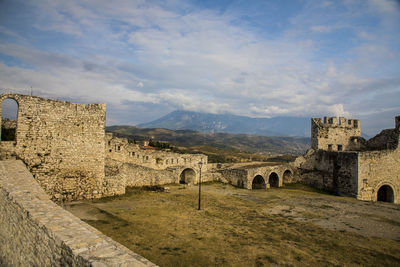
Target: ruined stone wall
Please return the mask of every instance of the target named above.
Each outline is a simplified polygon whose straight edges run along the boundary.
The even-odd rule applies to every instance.
[[[328,172],[331,174],[323,177],[323,188],[329,191],[337,193],[340,195],[356,197],[358,189],[358,153],[354,152],[331,152],[319,151],[318,160],[316,164],[316,169],[324,172]]]
[[[294,166],[297,170],[297,176],[300,183],[308,184],[309,185],[322,189],[323,187],[322,183],[323,179],[323,174],[322,172],[315,169],[315,165],[317,154],[315,150],[311,148],[304,155],[297,157],[294,163]]]
[[[383,130],[382,132],[366,142],[358,142],[356,145],[352,142],[357,139],[359,123],[354,124],[354,120],[345,127],[339,126],[345,123],[345,118],[341,119],[341,124],[337,124],[335,120],[325,120],[328,124],[322,123],[320,119],[312,119],[312,125],[313,133],[312,137],[313,149],[309,150],[305,155],[296,159],[295,165],[298,169],[299,176],[302,182],[312,185],[318,188],[328,190],[343,195],[356,197],[362,200],[377,201],[378,197],[378,191],[384,186],[382,201],[400,203],[400,150],[399,146],[400,126],[400,116],[395,117],[395,128]],[[358,150],[351,152],[338,152],[328,151],[326,145],[330,143],[344,142],[346,139],[350,140],[349,146],[342,150]]]
[[[247,177],[247,170],[241,169],[224,169],[219,171],[222,175],[228,182],[228,183],[236,186],[242,188],[247,188],[247,182],[248,184]]]
[[[212,181],[216,181],[224,183],[228,183],[228,180],[219,172],[213,172],[207,171],[209,172],[202,172],[202,182]]]
[[[197,168],[199,161],[203,162],[202,170],[206,173],[208,166],[208,156],[201,154],[181,154],[158,150],[149,150],[141,149],[137,144],[129,143],[126,138],[121,138],[115,137],[110,133],[106,133],[106,157],[128,163],[139,165],[158,170],[183,166],[190,168]]]
[[[359,185],[357,198],[362,200],[377,201],[378,199],[378,192],[383,186],[391,188],[393,198],[384,200],[400,204],[400,149],[399,145],[400,139],[400,116],[395,117],[395,118],[395,128],[384,130],[373,138],[368,140],[365,151],[359,153],[359,157],[358,162],[359,166],[358,175],[358,183]]]
[[[347,120],[346,118],[340,117],[338,122],[337,117],[324,117],[324,122],[319,118],[311,118],[311,134],[312,148],[315,150],[321,149],[331,151],[340,151],[359,150],[360,144],[361,128],[361,124],[359,120]]]
[[[174,171],[168,170],[157,170],[134,164],[119,161],[107,158],[106,161],[106,165],[105,172],[106,176],[105,180],[107,191],[108,189],[107,195],[124,194],[126,186],[145,186],[160,185],[172,183],[179,183],[179,176]]]
[[[105,104],[92,104],[86,105],[45,99],[37,97],[15,94],[2,94],[0,98],[0,105],[4,99],[10,98],[15,100],[18,104],[17,127],[16,131],[15,154],[26,163],[30,171],[47,193],[55,199],[65,199],[70,200],[75,199],[101,197],[104,175],[104,160],[105,115],[106,109]]]
[[[335,152],[319,150],[317,151],[311,150],[306,156],[306,158],[298,163],[298,173],[301,182],[325,190],[342,195],[356,197],[358,193],[358,152]]]
[[[144,186],[161,185],[173,183],[179,183],[183,172],[188,169],[193,170],[194,176],[188,184],[196,184],[199,180],[199,168],[198,163],[203,161],[202,170],[202,181],[208,181],[216,179],[222,180],[219,174],[213,173],[207,173],[208,166],[208,162],[207,156],[200,154],[181,154],[156,150],[147,150],[140,148],[137,144],[131,143],[125,138],[114,137],[111,133],[106,133],[106,147],[105,152],[106,156],[105,167],[105,190],[107,195],[121,194],[125,193],[125,187],[130,186]]]
[[[0,161],[0,266],[155,266],[154,264],[106,236],[49,200],[49,197],[38,184],[21,161],[15,160],[11,161]]]
[[[394,195],[394,203],[400,203],[400,149],[398,148],[393,150],[374,151],[362,152],[359,153],[359,164],[358,177],[359,189],[357,198],[362,200],[377,201],[377,195],[378,191],[382,186],[387,185],[392,188]]]
[[[399,147],[400,124],[400,116],[396,116],[398,117],[395,117],[395,128],[393,129],[387,129],[383,130],[377,135],[366,142],[366,146],[364,150],[376,150],[395,149]]]
[[[398,139],[399,133],[394,129],[384,129],[386,130],[382,130],[379,134],[367,141],[366,150],[380,150],[393,149],[397,148],[398,143]]]
[[[278,187],[282,187],[286,183],[292,183],[297,181],[294,175],[295,175],[293,168],[290,164],[280,164],[273,166],[267,166],[255,168],[251,168],[247,170],[247,181],[248,179],[247,188],[251,190],[253,180],[257,175],[261,175],[263,177],[266,184],[266,188],[271,188],[271,176],[276,175],[278,179]]]
[[[179,183],[182,172],[189,168],[182,166],[169,168],[161,170],[149,168],[148,167],[116,160],[107,157],[105,167],[105,187],[107,191],[106,194],[108,195],[125,194],[125,187],[155,186],[154,185],[176,184]],[[224,181],[222,177],[217,173],[207,173],[202,171],[202,182],[219,180]],[[194,180],[190,182],[191,185],[199,183],[199,169],[192,167],[195,174]]]
[[[279,164],[274,166],[252,167],[232,168],[218,170],[222,175],[230,184],[243,188],[252,189],[252,183],[254,178],[258,175],[262,176],[266,184],[266,188],[270,188],[269,181],[270,175],[274,173],[278,176],[278,186],[281,187],[284,183],[284,178],[287,183],[295,182],[297,181],[294,175],[294,169],[292,165],[288,164]]]

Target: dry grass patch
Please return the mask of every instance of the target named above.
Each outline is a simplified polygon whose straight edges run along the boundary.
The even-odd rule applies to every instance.
[[[285,202],[308,198],[323,199],[326,203],[320,205],[322,212],[329,212],[337,201],[344,202],[343,198],[320,194],[311,190],[305,191],[298,188],[252,191],[219,184],[203,185],[202,210],[197,211],[198,187],[184,187],[171,184],[169,192],[157,192],[138,189],[129,189],[126,195],[77,204],[72,203],[67,208],[110,237],[161,266],[267,266],[271,264],[301,266],[305,265],[328,266],[358,265],[371,266],[391,266],[398,265],[400,261],[400,244],[395,240],[364,236],[341,230],[336,231],[327,229],[310,222],[298,221],[295,216],[308,216],[318,219],[319,209],[311,215],[309,210],[291,212],[299,207],[290,203],[287,210],[292,216],[286,216],[284,211],[276,214],[269,212],[272,208]],[[388,218],[392,224],[398,219]],[[86,209],[84,213],[78,212]]]

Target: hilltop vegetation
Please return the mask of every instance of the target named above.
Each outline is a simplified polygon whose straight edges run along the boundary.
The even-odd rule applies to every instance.
[[[310,138],[294,137],[276,137],[258,136],[247,134],[209,133],[204,133],[187,130],[171,130],[159,128],[148,129],[131,126],[111,126],[106,128],[106,130],[113,133],[117,136],[126,138],[137,141],[152,140],[167,142],[173,146],[172,150],[176,152],[199,153],[203,153],[209,156],[209,162],[230,162],[253,161],[269,161],[271,157],[283,154],[298,155],[304,153],[309,147]],[[286,160],[292,159],[287,156]]]

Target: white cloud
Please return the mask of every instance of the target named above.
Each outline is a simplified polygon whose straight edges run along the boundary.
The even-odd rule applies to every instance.
[[[379,13],[386,14],[394,14],[398,15],[400,12],[400,5],[398,1],[394,0],[368,0],[368,3],[372,11],[378,11]]]
[[[128,110],[132,103],[148,103],[153,111],[158,104],[162,114],[164,107],[216,113],[230,112],[235,114],[267,117],[278,115],[338,115],[355,114],[369,108],[358,106],[358,111],[351,106],[361,97],[370,97],[371,87],[381,80],[396,76],[399,56],[388,40],[400,40],[393,33],[394,25],[389,33],[381,30],[386,24],[373,27],[361,27],[353,22],[367,11],[363,5],[348,4],[348,9],[343,13],[335,13],[335,2],[327,1],[317,4],[313,1],[291,19],[292,24],[273,38],[268,35],[233,22],[239,19],[234,13],[221,14],[212,10],[196,9],[186,3],[180,2],[181,8],[164,3],[141,1],[121,1],[117,3],[105,1],[38,1],[33,3],[37,8],[33,25],[42,31],[64,33],[70,37],[71,46],[64,50],[53,47],[50,51],[25,44],[0,42],[0,52],[23,62],[30,66],[0,64],[0,79],[5,87],[25,89],[32,85],[43,96],[68,98],[72,96],[82,101],[92,102],[101,101]],[[356,41],[348,39],[343,40],[337,39],[339,48],[335,45],[326,45],[337,29],[351,31]],[[391,1],[371,1],[368,6],[368,13],[372,7],[380,10],[379,14],[390,13]],[[393,71],[375,74],[390,65]],[[4,32],[12,34],[9,29],[0,28]],[[324,50],[336,51],[332,55]],[[320,13],[321,8],[330,12]]]
[[[315,25],[317,26],[312,26],[311,29],[313,32],[324,33],[329,33],[333,31],[334,29],[335,28],[331,26],[321,25]]]
[[[335,104],[329,107],[330,113],[334,115],[334,116],[349,117],[350,117],[350,113],[349,112],[344,110],[344,108],[343,104]]]

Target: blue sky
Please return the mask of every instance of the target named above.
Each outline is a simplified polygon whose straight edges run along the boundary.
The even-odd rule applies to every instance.
[[[107,124],[136,124],[150,121],[177,109],[216,113],[229,113],[254,117],[291,116],[319,117],[327,115],[361,119],[364,132],[371,135],[383,128],[394,128],[394,115],[400,115],[400,2],[393,0],[357,0],[327,1],[303,0],[245,1],[133,1],[83,0],[79,1],[37,0],[0,0],[0,90],[28,94],[32,85],[35,95],[84,103],[107,102]]]

